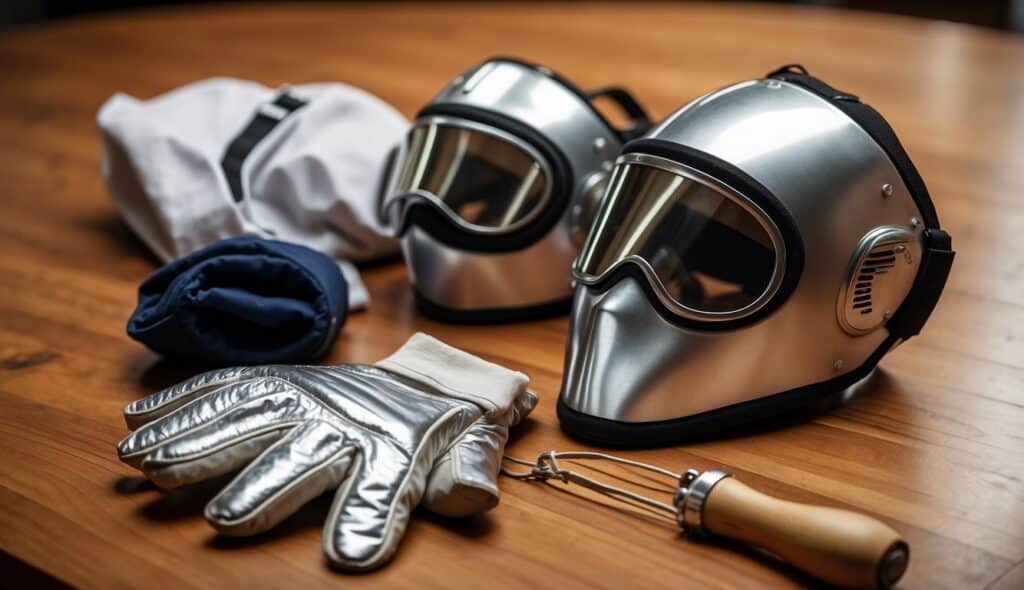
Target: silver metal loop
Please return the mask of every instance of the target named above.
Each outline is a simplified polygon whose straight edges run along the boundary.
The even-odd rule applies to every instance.
[[[681,522],[676,506],[652,499],[620,487],[605,483],[575,471],[562,468],[558,459],[583,460],[605,460],[650,471],[669,478],[676,482],[682,481],[684,474],[676,473],[658,466],[603,453],[586,451],[576,451],[558,452],[553,450],[540,453],[536,461],[532,462],[505,454],[504,460],[521,465],[532,467],[531,471],[514,471],[502,466],[501,473],[510,478],[527,481],[546,481],[554,479],[566,483],[573,483],[617,500],[627,503],[634,502],[670,515]]]

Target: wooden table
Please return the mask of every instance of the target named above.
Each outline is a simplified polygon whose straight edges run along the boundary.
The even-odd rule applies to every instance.
[[[924,333],[888,357],[871,394],[811,422],[678,448],[629,453],[630,457],[678,468],[725,466],[749,483],[784,497],[865,511],[897,527],[910,542],[913,557],[904,588],[1019,588],[1024,586],[1024,154],[1024,41],[1002,33],[946,23],[817,9],[758,6],[624,4],[304,6],[159,10],[79,19],[6,31],[0,37],[0,143],[0,209],[0,550],[0,585],[58,582],[94,587],[174,585],[196,587],[334,585],[348,587],[790,587],[814,583],[794,570],[723,544],[688,542],[669,524],[549,486],[504,481],[502,505],[485,517],[457,523],[418,513],[394,564],[374,574],[348,577],[327,570],[321,555],[320,528],[328,504],[317,501],[272,533],[247,541],[219,539],[199,515],[210,491],[164,495],[143,484],[115,456],[114,445],[126,432],[120,409],[134,398],[187,376],[128,339],[123,330],[140,282],[156,264],[118,219],[99,174],[99,139],[93,118],[101,102],[117,90],[146,98],[203,77],[229,75],[269,84],[337,79],[366,88],[411,115],[460,70],[491,54],[511,54],[547,64],[586,86],[618,81],[633,89],[658,117],[716,86],[758,76],[783,63],[801,62],[837,86],[858,93],[889,117],[927,180],[959,255],[945,295]],[[401,264],[366,271],[373,299],[371,311],[352,317],[329,358],[330,362],[376,361],[418,329],[529,374],[543,401],[510,449],[519,456],[579,446],[560,433],[555,416],[567,323],[565,318],[523,325],[467,328],[432,323],[416,314]]]

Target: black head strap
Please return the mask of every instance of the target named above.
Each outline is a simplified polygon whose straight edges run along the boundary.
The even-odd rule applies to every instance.
[[[589,103],[593,104],[594,101],[600,98],[607,98],[613,101],[629,118],[629,123],[627,127],[615,130],[620,139],[623,143],[644,135],[653,124],[645,110],[628,90],[619,86],[606,86],[589,90],[585,94]]]
[[[924,244],[921,266],[910,291],[904,301],[886,325],[891,334],[905,340],[918,334],[936,306],[947,280],[955,254],[952,249],[950,235],[941,229],[925,229],[922,235]]]
[[[892,128],[882,115],[868,104],[862,102],[858,96],[835,88],[808,73],[805,67],[798,65],[788,65],[769,73],[767,77],[789,82],[808,90],[824,99],[853,119],[886,153],[899,174],[921,214],[925,227],[936,229],[940,227],[939,220],[925,183]]]
[[[584,103],[610,131],[624,143],[629,140],[639,137],[648,131],[652,123],[645,110],[631,93],[619,86],[605,86],[586,92],[570,80],[553,70],[525,60],[510,57],[496,56],[486,61],[501,61],[513,63],[542,72],[580,98]],[[593,101],[600,97],[606,97],[617,103],[630,118],[630,125],[623,129],[618,129],[607,119],[603,113],[594,106]]]

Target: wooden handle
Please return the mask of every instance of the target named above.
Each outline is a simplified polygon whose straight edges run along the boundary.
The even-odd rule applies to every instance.
[[[708,493],[702,513],[702,525],[707,532],[736,539],[766,549],[805,571],[833,584],[850,588],[888,588],[904,574],[909,558],[909,549],[897,532],[885,524],[868,516],[844,510],[780,500],[757,491],[731,477],[718,482]]]

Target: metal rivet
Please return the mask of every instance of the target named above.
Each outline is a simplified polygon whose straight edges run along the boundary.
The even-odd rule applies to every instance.
[[[915,217],[911,217],[909,221],[909,222],[911,226],[917,228],[920,223],[920,221]]]
[[[775,80],[770,80],[766,82],[766,87],[770,89],[776,89],[781,88],[782,84],[779,81]]]
[[[884,183],[881,188],[881,193],[883,197],[887,198],[893,196],[893,186],[889,183]]]
[[[838,359],[833,363],[833,367],[834,371],[838,371],[841,370],[844,365],[844,363],[842,359]]]
[[[606,141],[603,137],[599,137],[594,139],[592,147],[595,154],[599,154],[604,151],[604,150],[607,145]]]
[[[888,320],[892,317],[893,313],[891,310],[885,310],[883,314],[884,319]]]

